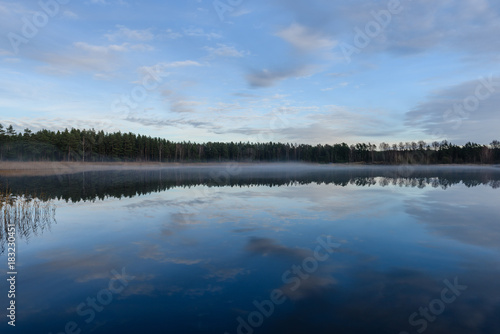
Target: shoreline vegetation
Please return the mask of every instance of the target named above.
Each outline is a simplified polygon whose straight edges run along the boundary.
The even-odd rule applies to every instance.
[[[63,170],[86,169],[92,164],[98,163],[103,169],[111,166],[140,166],[185,164],[244,163],[289,163],[336,164],[397,165],[500,164],[500,141],[494,140],[488,145],[469,142],[464,145],[456,145],[446,141],[428,143],[424,141],[403,142],[391,144],[383,142],[377,146],[371,143],[359,143],[352,145],[344,143],[311,145],[307,144],[268,142],[262,143],[240,142],[208,142],[204,143],[182,142],[175,142],[161,138],[119,132],[107,133],[103,131],[74,129],[62,131],[41,130],[33,133],[28,127],[18,134],[11,125],[6,128],[0,123],[0,169],[23,170],[59,169]],[[73,163],[82,163],[82,166]]]

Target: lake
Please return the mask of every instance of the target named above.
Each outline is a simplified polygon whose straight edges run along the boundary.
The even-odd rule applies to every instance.
[[[159,169],[100,171],[40,176],[0,176],[0,185],[17,196],[17,203],[3,203],[0,265],[3,284],[0,332],[35,333],[427,333],[499,333],[500,326],[500,167],[461,167],[375,166],[371,167],[288,165],[221,165],[217,167],[176,167]],[[6,226],[11,220],[16,224],[16,329],[8,325],[7,242]],[[16,206],[24,215],[5,217],[6,212]]]

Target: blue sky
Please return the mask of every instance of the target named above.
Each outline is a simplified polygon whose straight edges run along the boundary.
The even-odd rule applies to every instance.
[[[73,127],[138,133],[180,141],[231,141],[309,143],[366,142],[433,141],[446,139],[461,145],[469,140],[485,144],[499,138],[500,69],[500,3],[490,0],[395,0],[385,1],[353,0],[337,1],[315,0],[228,0],[140,1],[118,0],[44,0],[40,1],[0,1],[0,123],[11,124],[18,130],[26,128],[60,130]]]

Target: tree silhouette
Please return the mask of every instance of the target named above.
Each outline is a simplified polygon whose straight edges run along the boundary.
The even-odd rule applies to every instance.
[[[349,146],[345,143],[312,145],[271,142],[264,143],[236,142],[225,143],[219,142],[196,143],[190,142],[173,142],[162,138],[118,132],[108,133],[102,131],[74,129],[54,132],[46,129],[34,132],[27,128],[23,133],[16,133],[12,125],[6,128],[0,123],[0,161],[12,160],[23,161],[78,161],[82,162],[129,161],[162,162],[213,162],[236,161],[275,162],[289,161],[321,163],[351,163],[396,164],[467,163],[487,164],[500,162],[500,142],[496,140],[492,141],[489,146],[470,142],[462,146],[455,145],[445,140],[440,143],[436,141],[428,145],[424,141],[389,144],[384,142],[377,146],[370,143],[359,143]]]

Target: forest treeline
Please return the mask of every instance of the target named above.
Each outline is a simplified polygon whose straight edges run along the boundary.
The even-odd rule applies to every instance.
[[[26,129],[18,134],[11,125],[6,128],[0,123],[0,161],[70,161],[93,162],[127,161],[156,162],[211,162],[234,161],[257,161],[281,162],[288,161],[323,163],[365,163],[398,164],[475,163],[488,164],[500,162],[500,142],[494,139],[488,146],[470,142],[464,145],[455,145],[447,141],[427,143],[423,141],[390,144],[382,142],[379,146],[369,143],[359,143],[351,146],[345,143],[317,145],[280,143],[220,142],[194,143],[189,141],[175,142],[161,138],[119,132],[107,133],[103,131],[74,129],[62,131],[52,131],[44,129],[36,132]]]

